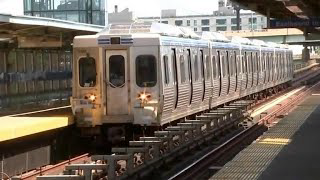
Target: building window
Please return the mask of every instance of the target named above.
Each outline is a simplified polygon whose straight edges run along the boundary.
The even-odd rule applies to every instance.
[[[252,24],[250,23],[256,24],[257,22],[257,18],[255,17],[253,18],[249,18],[249,23]]]
[[[210,25],[210,23],[209,19],[202,19],[201,21],[201,25],[206,26]]]
[[[187,26],[190,26],[190,20],[187,20]]]
[[[161,21],[161,23],[166,24],[168,24],[168,21]]]
[[[237,27],[238,26],[231,26],[231,30],[234,31],[238,30]],[[239,30],[241,30],[241,25],[240,28]]]
[[[104,25],[105,16],[104,9],[105,0],[47,0],[24,0],[24,14],[39,17],[46,17],[72,21],[79,22],[87,23],[91,23],[99,25]]]
[[[216,24],[219,25],[226,25],[226,19],[216,19]]]
[[[237,24],[238,20],[237,22],[237,18],[232,18],[231,20],[231,24]],[[241,17],[239,20],[239,21],[241,25]]]
[[[194,20],[194,26],[197,26],[197,20]]]
[[[202,27],[202,31],[210,31],[210,28],[208,27]]]
[[[182,26],[183,22],[182,20],[176,20],[175,23],[176,26]]]
[[[217,27],[217,31],[226,31],[227,29],[227,27],[225,26],[221,26],[223,27]]]
[[[196,32],[199,30],[195,27],[194,30]]]

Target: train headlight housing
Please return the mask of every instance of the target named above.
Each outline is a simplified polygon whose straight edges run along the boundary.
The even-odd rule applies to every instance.
[[[144,92],[142,92],[138,94],[138,98],[141,102],[141,104],[144,104],[148,102],[148,100],[149,102],[151,98],[151,94]]]
[[[92,94],[92,95],[89,96],[89,100],[93,102],[96,100],[96,96]]]
[[[89,102],[94,103],[97,97],[97,96],[93,94],[89,94],[85,96],[85,99],[89,100]]]

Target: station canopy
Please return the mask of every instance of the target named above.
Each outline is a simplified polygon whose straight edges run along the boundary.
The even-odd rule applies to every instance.
[[[101,31],[105,27],[101,26],[67,21],[48,18],[27,16],[16,16],[5,14],[0,14],[0,44],[4,44],[21,48],[35,48],[58,47],[71,46],[74,37],[80,35],[84,35],[95,34]]]
[[[320,0],[231,0],[241,8],[251,10],[266,16],[270,15],[270,18],[274,18],[275,22],[271,27],[274,25],[276,29],[277,28],[294,27],[301,29],[307,29],[308,32],[312,32],[319,33],[320,27]]]

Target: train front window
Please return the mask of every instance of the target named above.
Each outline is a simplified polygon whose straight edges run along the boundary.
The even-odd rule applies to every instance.
[[[120,87],[124,85],[125,81],[125,60],[123,56],[121,55],[111,55],[109,59],[109,72],[110,76],[109,77],[109,81],[113,88],[114,87]]]
[[[96,84],[96,68],[95,59],[91,57],[84,57],[79,59],[79,80],[80,86],[85,87],[94,87]]]
[[[139,87],[153,87],[156,85],[157,81],[157,75],[156,62],[156,58],[152,55],[139,55],[136,59],[136,82]]]

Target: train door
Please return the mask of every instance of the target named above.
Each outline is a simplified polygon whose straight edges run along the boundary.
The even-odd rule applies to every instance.
[[[173,100],[174,109],[176,109],[178,104],[178,82],[177,75],[178,77],[177,70],[177,66],[176,53],[176,49],[172,49],[171,58],[172,56],[172,65],[173,75],[174,95],[174,102]]]
[[[204,61],[204,55],[203,50],[200,50],[200,56],[201,60],[200,64],[202,65],[200,65],[201,71],[201,76],[200,74],[202,85],[202,101],[204,101],[205,93],[205,87],[206,89],[205,84],[205,76]]]
[[[232,67],[231,69],[232,64],[232,60],[230,59],[230,55],[228,49],[226,52],[226,69],[227,83],[228,81],[227,86],[227,94],[229,94],[231,83],[230,84],[232,73]]]
[[[219,97],[221,96],[222,90],[222,75],[221,60],[221,56],[220,51],[217,51],[217,67],[218,73],[219,89]]]
[[[191,105],[193,97],[193,80],[192,69],[191,54],[191,50],[189,49],[187,49],[187,53],[188,67],[189,74],[188,78],[190,79],[188,79],[189,81],[190,90],[189,93],[190,91],[189,98],[190,96],[189,101],[189,105]]]
[[[129,85],[126,83],[128,78],[127,73],[128,72],[127,65],[128,67],[127,51],[125,50],[111,50],[113,51],[108,50],[107,52],[106,50],[106,62],[107,90],[107,114],[110,115],[124,115],[128,114],[128,89]]]
[[[216,54],[217,53],[213,53],[212,60],[212,73],[213,81],[213,85],[214,91],[213,89],[214,94],[213,97],[215,98],[219,96],[220,90],[220,79],[219,79],[220,77],[219,68],[217,64],[218,62]],[[212,51],[214,51],[213,49]]]

